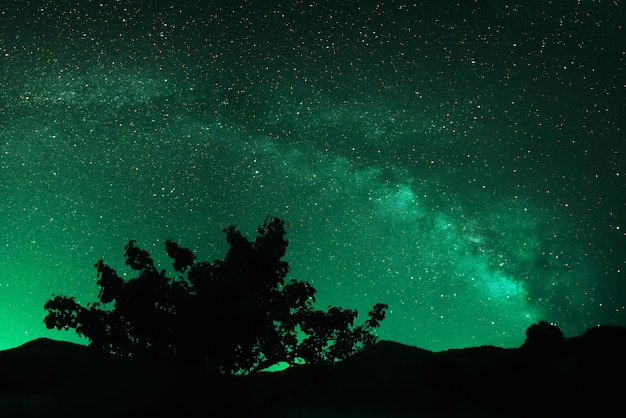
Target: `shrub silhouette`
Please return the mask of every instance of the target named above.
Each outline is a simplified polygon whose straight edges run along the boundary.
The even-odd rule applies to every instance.
[[[153,357],[198,362],[220,373],[246,374],[254,372],[281,361],[291,364],[302,362],[309,364],[331,363],[342,360],[375,343],[378,339],[372,332],[385,317],[387,305],[377,303],[362,324],[355,326],[356,311],[332,306],[326,311],[313,309],[316,290],[307,282],[292,280],[285,285],[285,279],[289,271],[288,263],[282,260],[288,244],[283,219],[267,217],[254,241],[249,241],[234,225],[224,229],[229,249],[223,261],[197,262],[193,252],[167,239],[165,245],[167,254],[173,261],[173,269],[180,274],[175,278],[167,277],[165,270],[158,271],[149,253],[130,241],[125,247],[126,264],[139,273],[137,277],[126,281],[119,277],[115,270],[101,260],[95,264],[100,288],[99,301],[82,306],[73,297],[55,296],[43,306],[49,312],[43,321],[48,328],[72,329],[89,340],[90,346],[120,355],[137,357],[148,355]]]
[[[522,346],[523,348],[544,349],[552,349],[561,347],[565,341],[563,332],[559,329],[557,325],[542,320],[537,323],[530,326],[526,332],[526,340]]]

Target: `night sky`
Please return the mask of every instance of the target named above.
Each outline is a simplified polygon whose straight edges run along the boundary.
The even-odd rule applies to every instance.
[[[163,245],[168,237],[193,250],[200,260],[222,259],[227,248],[222,229],[233,223],[251,238],[268,213],[289,222],[287,260],[293,269],[288,277],[309,281],[317,290],[317,308],[335,305],[359,310],[362,318],[377,301],[390,305],[378,336],[432,350],[484,345],[516,347],[524,342],[526,328],[542,319],[556,323],[567,338],[598,324],[626,324],[626,68],[625,3],[618,1],[378,1],[66,1],[8,0],[0,9],[0,350],[40,337],[77,341],[74,332],[48,331],[43,324],[45,302],[55,294],[75,295],[82,304],[97,300],[95,261],[102,259],[127,277],[133,276],[124,266],[124,244],[134,238],[172,273]]]

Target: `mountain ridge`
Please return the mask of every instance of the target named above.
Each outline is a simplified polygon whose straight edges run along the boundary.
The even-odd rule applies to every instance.
[[[87,410],[90,417],[119,416],[144,416],[168,412],[180,416],[215,416],[310,417],[316,416],[341,417],[363,416],[370,417],[502,417],[553,417],[602,416],[604,412],[623,409],[620,399],[626,386],[623,382],[626,371],[626,327],[603,326],[589,330],[583,335],[566,339],[560,345],[542,344],[512,348],[485,346],[435,352],[383,339],[369,349],[332,366],[295,366],[279,372],[265,372],[250,376],[210,376],[187,366],[159,365],[153,362],[119,357],[96,351],[84,345],[44,338],[34,340],[12,349],[0,351],[0,366],[4,373],[0,385],[0,410],[10,416],[83,416]]]

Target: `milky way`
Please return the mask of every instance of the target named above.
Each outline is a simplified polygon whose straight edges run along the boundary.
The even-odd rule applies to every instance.
[[[288,221],[290,276],[310,282],[318,290],[318,307],[337,305],[364,313],[377,301],[391,306],[378,336],[432,350],[482,345],[520,346],[530,325],[543,319],[556,323],[569,336],[598,324],[626,324],[624,135],[625,93],[624,7],[617,2],[578,2],[585,4],[529,6],[505,2],[467,2],[466,6],[445,6],[440,2],[364,2],[232,2],[116,1],[90,2],[9,2],[0,6],[0,196],[0,348],[8,348],[40,336],[78,341],[72,333],[45,330],[43,304],[54,294],[75,295],[83,303],[97,300],[94,263],[101,258],[124,274],[123,247],[132,238],[169,268],[162,244],[168,237],[195,251],[200,260],[222,259],[226,247],[221,229],[232,223],[251,236],[268,213]]]

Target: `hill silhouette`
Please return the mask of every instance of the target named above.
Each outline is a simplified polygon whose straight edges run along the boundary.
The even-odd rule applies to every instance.
[[[380,341],[371,347],[337,364],[295,366],[280,372],[241,376],[209,375],[194,367],[113,356],[85,346],[46,339],[38,339],[13,349],[0,352],[0,366],[3,373],[0,389],[0,411],[6,417],[111,417],[131,417],[172,414],[176,416],[292,417],[555,417],[620,416],[624,409],[623,403],[626,343],[626,327],[601,326],[589,330],[580,336],[564,339],[562,345],[506,349],[489,346],[434,352],[389,341]]]

